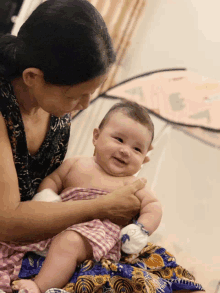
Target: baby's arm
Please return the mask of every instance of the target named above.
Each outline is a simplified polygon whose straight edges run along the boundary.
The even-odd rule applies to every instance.
[[[150,236],[156,229],[157,229],[161,221],[162,215],[162,208],[161,204],[152,191],[146,184],[145,188],[142,189],[135,193],[141,202],[141,208],[139,217],[137,221],[143,225],[144,229],[148,231]]]
[[[56,193],[57,194],[58,194],[62,191],[64,187],[63,184],[66,177],[72,167],[76,162],[79,158],[80,157],[73,157],[75,158],[70,158],[66,160],[52,173],[43,180],[40,185],[38,189],[38,193],[39,192],[45,189],[50,189]]]
[[[135,193],[141,202],[141,208],[139,217],[137,221],[133,224],[131,224],[123,228],[121,231],[120,237],[122,242],[122,249],[124,253],[131,254],[137,254],[147,245],[148,241],[148,236],[154,232],[158,227],[162,217],[162,211],[161,204],[155,196],[151,190],[148,186],[142,189]],[[131,182],[135,178],[130,178]]]

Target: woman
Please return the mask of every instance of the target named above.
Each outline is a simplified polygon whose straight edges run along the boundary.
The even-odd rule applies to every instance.
[[[107,218],[119,224],[125,224],[135,216],[140,208],[140,204],[134,193],[145,186],[143,181],[139,180],[132,185],[127,186],[102,198],[89,201],[58,203],[35,202],[31,201],[41,181],[61,164],[65,155],[69,138],[70,122],[70,112],[74,110],[81,110],[88,107],[91,94],[104,82],[111,66],[115,60],[115,56],[106,26],[101,16],[87,0],[49,0],[40,5],[22,26],[17,37],[9,35],[0,38],[0,133],[1,137],[0,148],[0,188],[1,192],[0,201],[1,256],[6,269],[1,269],[0,278],[0,288],[10,293],[10,281],[17,277],[16,260],[12,266],[4,256],[4,248],[9,243],[32,243],[52,237],[74,224],[98,218],[102,219]]]

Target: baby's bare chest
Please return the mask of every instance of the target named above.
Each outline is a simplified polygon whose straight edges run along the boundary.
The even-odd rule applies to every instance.
[[[87,161],[82,162],[81,160],[81,162],[77,164],[72,168],[68,174],[64,183],[64,188],[73,187],[94,188],[107,190],[107,191],[111,192],[114,190],[123,186],[125,181],[127,182],[127,177],[117,177],[111,176],[95,167],[94,166],[93,162]]]

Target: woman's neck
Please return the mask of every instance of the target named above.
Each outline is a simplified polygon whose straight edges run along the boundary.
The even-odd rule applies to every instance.
[[[37,103],[33,95],[32,96],[30,90],[28,87],[24,82],[22,77],[17,77],[19,78],[15,78],[11,83],[13,87],[14,93],[18,102],[21,112],[31,116],[34,115],[40,111],[38,110],[42,110]]]

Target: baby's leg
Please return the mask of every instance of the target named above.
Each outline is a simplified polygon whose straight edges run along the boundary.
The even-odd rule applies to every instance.
[[[64,287],[68,282],[75,270],[77,265],[87,259],[91,259],[93,255],[92,247],[89,243],[86,238],[74,231],[65,231],[54,238],[49,249],[48,254],[41,269],[39,273],[36,277],[34,281],[35,285],[37,289],[33,290],[32,286],[29,291],[35,293],[44,292],[48,289],[55,287],[60,288]],[[28,289],[29,287],[25,287],[25,281],[28,286],[30,286],[30,280],[20,280],[16,282],[16,288],[14,285],[12,289]]]

